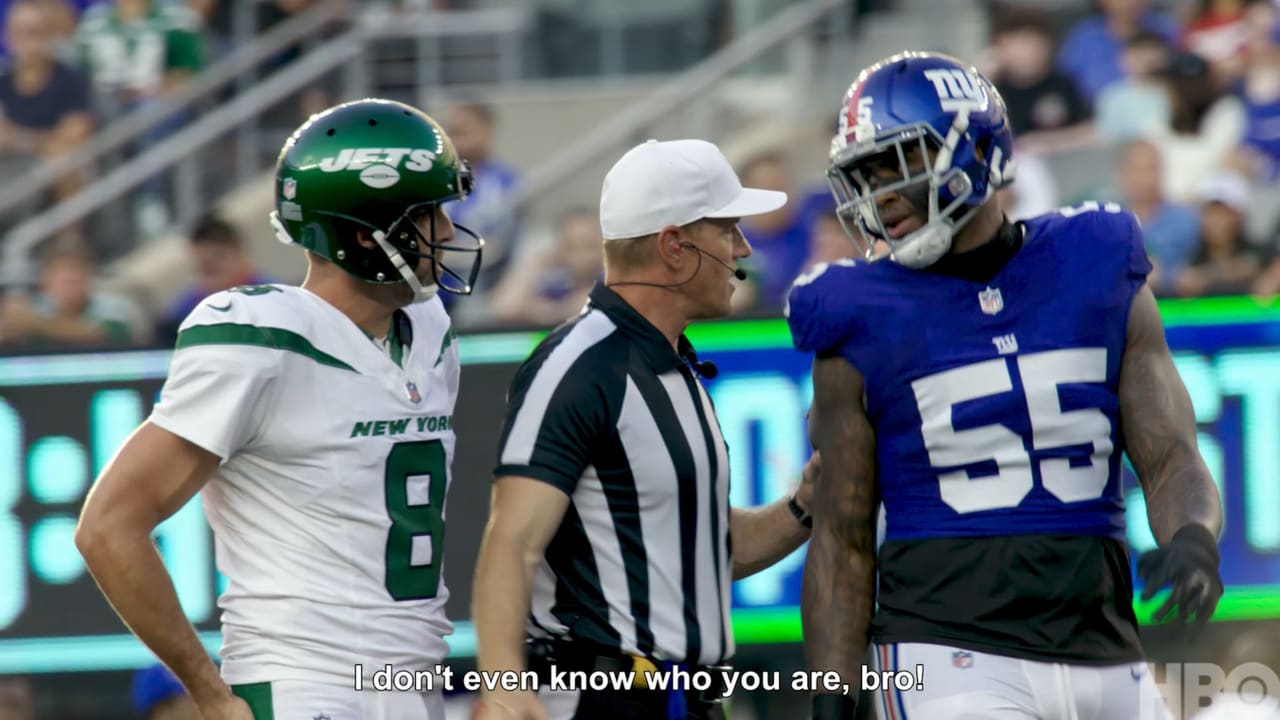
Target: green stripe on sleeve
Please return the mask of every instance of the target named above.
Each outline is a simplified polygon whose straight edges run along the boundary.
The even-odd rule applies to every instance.
[[[224,323],[220,324],[192,326],[180,332],[175,345],[176,350],[199,345],[251,345],[289,351],[308,357],[321,364],[354,372],[354,368],[341,360],[318,349],[303,336],[284,329],[243,324]]]

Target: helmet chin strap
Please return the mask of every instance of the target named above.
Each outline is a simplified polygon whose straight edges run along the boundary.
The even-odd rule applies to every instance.
[[[412,289],[414,302],[430,299],[438,293],[438,287],[435,283],[424,285],[399,251],[387,241],[384,231],[377,230],[372,233],[373,239],[388,257],[399,274]]]
[[[280,219],[278,212],[272,211],[269,215],[269,219],[277,240],[286,245],[293,245],[295,241]]]
[[[381,231],[375,231],[371,234],[374,240],[391,261],[397,271],[413,292],[413,301],[417,302],[429,299],[437,295],[439,287],[435,284],[423,285],[420,280],[399,251],[387,241],[385,233]],[[269,216],[270,222],[279,241],[287,245],[295,244],[294,240],[281,221],[277,212],[272,211]]]
[[[890,242],[893,260],[900,264],[915,269],[922,269],[935,263],[950,250],[955,235],[972,217],[974,212],[965,212],[958,218],[944,216],[939,205],[939,191],[943,186],[942,180],[949,172],[955,149],[962,135],[967,131],[969,123],[969,108],[960,108],[936,156],[930,176],[926,199],[928,219],[922,228],[906,236],[899,242]],[[962,174],[952,176],[949,181],[959,178],[965,180],[966,189],[964,195],[953,200],[949,207],[963,201],[972,190],[967,177]]]

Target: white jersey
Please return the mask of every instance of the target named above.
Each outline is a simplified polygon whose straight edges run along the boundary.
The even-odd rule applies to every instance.
[[[413,334],[399,366],[343,313],[308,291],[289,286],[264,286],[217,293],[203,302],[182,324],[170,373],[149,421],[220,456],[220,474],[203,489],[204,510],[215,533],[217,566],[229,582],[220,599],[223,633],[222,674],[230,685],[292,679],[352,684],[354,664],[363,664],[367,677],[388,663],[410,671],[430,670],[447,655],[446,635],[453,629],[443,610],[448,596],[441,572],[445,502],[455,448],[452,420],[460,373],[457,349],[444,307],[438,298],[404,308]]]

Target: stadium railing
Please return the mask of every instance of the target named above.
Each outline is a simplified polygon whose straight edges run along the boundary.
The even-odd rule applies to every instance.
[[[498,35],[516,37],[527,31],[528,14],[520,9],[498,8],[445,12],[427,11],[394,17],[394,21],[375,15],[352,16],[346,26],[292,62],[276,67],[244,90],[214,104],[208,112],[192,113],[251,69],[336,20],[347,18],[347,3],[327,2],[286,22],[215,65],[164,102],[129,116],[103,133],[71,167],[58,166],[33,172],[17,187],[0,189],[0,211],[7,201],[16,207],[62,175],[141,137],[156,121],[187,110],[193,122],[103,173],[74,196],[24,219],[6,234],[0,259],[0,284],[13,284],[31,276],[31,251],[42,242],[123,199],[160,173],[172,172],[173,215],[179,226],[191,223],[211,202],[201,167],[213,160],[205,151],[223,137],[234,136],[239,178],[247,178],[261,171],[269,161],[260,152],[265,140],[256,132],[261,118],[301,91],[337,75],[344,98],[367,96],[372,85],[368,59],[369,49],[392,38],[418,38],[427,51],[443,37]],[[515,59],[499,63],[510,71],[519,68]],[[430,87],[430,75],[420,78],[420,84]]]
[[[68,155],[56,161],[37,165],[31,172],[0,186],[0,216],[50,191],[56,183],[72,173],[102,163],[113,153],[140,139],[157,124],[169,117],[192,110],[198,105],[224,92],[230,85],[242,85],[253,71],[285,50],[315,36],[327,25],[344,16],[340,2],[322,2],[240,45],[221,59],[163,98],[141,106],[98,131],[77,153]]]

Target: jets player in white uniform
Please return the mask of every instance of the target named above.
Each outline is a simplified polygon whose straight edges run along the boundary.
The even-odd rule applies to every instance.
[[[431,672],[447,653],[446,589],[441,576],[445,520],[444,504],[455,446],[452,419],[459,378],[457,347],[438,290],[469,294],[479,266],[481,239],[450,222],[441,205],[470,191],[470,173],[439,124],[414,108],[380,99],[340,105],[313,117],[288,140],[277,163],[275,230],[282,240],[305,247],[310,268],[301,288],[276,285],[238,288],[208,297],[183,323],[160,401],[100,476],[84,507],[76,540],[92,574],[124,622],[182,680],[207,720],[444,719],[439,682],[433,692],[376,693],[370,690],[372,674],[389,663],[399,670]],[[215,534],[217,565],[229,582],[220,600],[224,639],[220,675],[182,613],[173,586],[149,537],[152,529],[202,489],[205,512]],[[356,666],[363,666],[364,692],[354,690]]]

